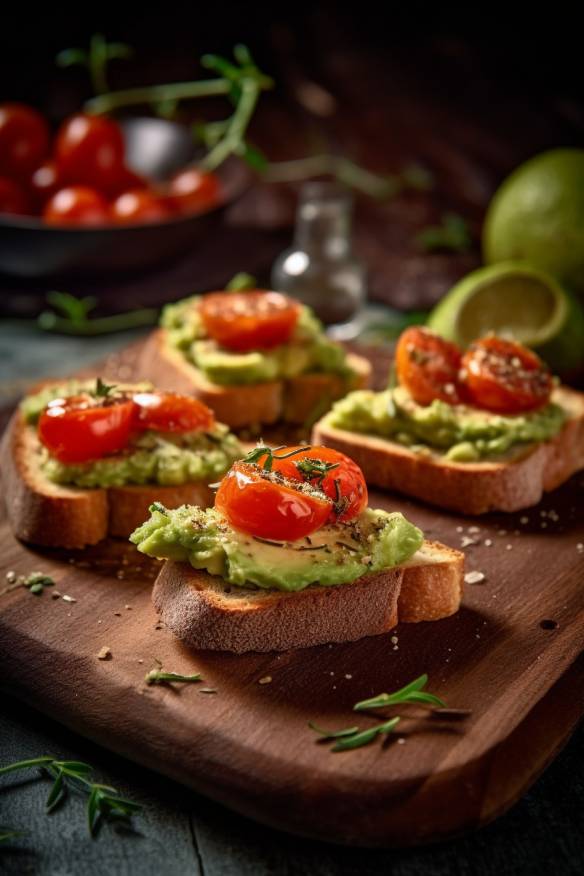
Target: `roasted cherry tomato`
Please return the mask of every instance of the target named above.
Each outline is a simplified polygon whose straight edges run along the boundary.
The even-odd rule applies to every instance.
[[[46,156],[49,146],[49,129],[47,123],[41,114],[32,108],[18,103],[5,103],[0,105],[0,173],[21,179],[27,178]]]
[[[136,189],[120,194],[111,205],[111,212],[114,222],[121,224],[133,224],[159,222],[168,219],[171,215],[171,211],[165,203],[156,193],[146,189]]]
[[[552,376],[536,354],[519,343],[491,335],[473,342],[462,358],[462,374],[470,401],[475,405],[491,411],[506,414],[517,414],[540,408],[548,402],[553,388]]]
[[[64,399],[57,399],[49,403],[39,420],[38,429],[39,438],[44,445],[59,461],[66,463],[82,463],[119,452],[127,446],[135,422],[136,406],[133,400],[125,397],[108,399],[105,405],[102,399],[94,399],[89,395],[81,395]]]
[[[213,206],[220,200],[221,192],[219,180],[215,174],[201,171],[194,168],[187,168],[174,176],[170,183],[169,194],[178,211],[184,214],[203,212]]]
[[[225,348],[239,352],[246,352],[256,349],[268,349],[287,342],[290,338],[296,325],[301,307],[286,296],[278,292],[258,290],[238,293],[223,292],[211,293],[204,296],[199,306],[199,311],[207,334]]]
[[[458,378],[461,359],[461,352],[457,346],[425,328],[412,327],[405,330],[399,338],[396,349],[396,370],[399,383],[407,389],[416,403],[428,406],[435,398],[451,404],[458,404],[461,400],[461,389]]]
[[[331,513],[331,521],[347,522],[359,515],[367,507],[368,493],[366,484],[362,471],[356,463],[344,454],[330,448],[319,446],[306,447],[296,446],[273,451],[257,459],[257,463],[261,468],[270,458],[271,469],[280,473],[290,480],[297,480],[308,483],[324,492],[334,503]]]
[[[325,524],[329,518],[332,505],[331,501],[318,495],[305,493],[278,482],[277,477],[254,464],[236,462],[221,482],[216,497],[215,506],[235,528],[257,537],[287,541],[293,541],[315,532]]]
[[[114,180],[107,190],[108,197],[113,199],[126,192],[148,188],[148,181],[124,165],[120,169]]]
[[[190,432],[211,429],[215,422],[214,413],[202,402],[192,397],[171,393],[145,392],[135,394],[133,398],[137,406],[137,423],[139,428],[165,432]]]
[[[63,185],[56,163],[49,159],[39,166],[32,174],[30,178],[28,187],[38,209],[42,210],[46,203]]]
[[[32,212],[28,197],[24,189],[17,183],[10,179],[4,177],[0,177],[0,213],[23,215]]]
[[[64,180],[69,183],[89,186],[108,194],[119,185],[119,180],[124,170],[124,143],[121,130],[116,122],[106,117],[81,113],[73,116],[63,123],[57,134],[55,142],[55,157]]]
[[[45,206],[43,213],[43,217],[48,224],[58,225],[93,226],[106,224],[111,221],[110,216],[109,206],[101,194],[95,190],[84,186],[71,186],[60,190],[51,197]]]

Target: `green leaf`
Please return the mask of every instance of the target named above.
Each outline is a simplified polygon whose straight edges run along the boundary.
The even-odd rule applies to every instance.
[[[107,398],[110,394],[116,387],[116,384],[109,385],[102,381],[99,376],[96,381],[96,385],[94,389],[91,394],[96,398]]]
[[[357,711],[386,707],[392,705],[407,703],[422,703],[428,705],[432,705],[445,706],[444,702],[438,697],[432,694],[422,691],[428,681],[428,674],[423,674],[407,685],[392,694],[383,693],[375,697],[358,702],[353,708]]]
[[[0,827],[0,843],[7,842],[13,839],[19,838],[27,834],[25,831],[4,827]]]
[[[247,66],[252,67],[257,69],[248,47],[244,44],[236,44],[233,50],[234,57],[241,67]]]
[[[47,812],[51,812],[56,807],[63,797],[64,791],[64,778],[63,771],[59,770],[56,777],[46,802],[46,806]]]
[[[386,735],[392,732],[401,719],[399,717],[395,717],[385,722],[369,729],[340,740],[332,748],[332,752],[337,752],[349,750],[368,745],[380,735]]]
[[[257,281],[255,277],[245,272],[239,272],[228,282],[225,288],[226,291],[245,291],[255,289],[257,288]]]
[[[242,147],[241,151],[238,151],[238,155],[253,169],[261,173],[265,171],[268,165],[268,160],[264,153],[256,147],[251,145],[249,142],[242,142]]]
[[[442,218],[442,224],[438,226],[429,226],[418,233],[415,238],[418,245],[424,250],[430,252],[444,250],[463,253],[469,250],[473,244],[468,224],[464,218],[454,213],[447,213]]]
[[[359,727],[355,726],[333,731],[334,730],[328,730],[321,728],[311,721],[309,721],[308,726],[322,737],[321,741],[351,736],[356,735],[359,731]]]
[[[100,816],[100,806],[102,798],[102,793],[98,786],[94,786],[90,793],[87,805],[87,815],[88,827],[90,835],[94,836],[95,832]]]
[[[79,298],[69,293],[54,290],[47,293],[47,302],[60,311],[74,323],[82,323],[86,321],[90,311],[94,309],[97,303],[97,299],[92,296],[87,296],[83,298]]]
[[[42,767],[47,765],[53,763],[54,759],[52,756],[43,756],[41,757],[15,762],[0,768],[0,775],[2,775],[17,771],[34,767]]]

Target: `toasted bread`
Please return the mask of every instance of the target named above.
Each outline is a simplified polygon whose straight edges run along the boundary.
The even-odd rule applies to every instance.
[[[148,515],[148,509],[153,500],[161,501],[168,507],[176,507],[184,503],[197,504],[206,507],[213,503],[213,493],[204,482],[194,482],[179,486],[164,486],[154,485],[113,487],[106,489],[86,489],[57,485],[46,478],[39,465],[40,446],[35,430],[26,425],[21,413],[17,410],[8,426],[0,447],[0,470],[8,517],[15,535],[24,541],[48,547],[81,548],[99,542],[107,536],[127,537]]]
[[[421,454],[381,437],[342,430],[329,425],[326,416],[313,427],[313,443],[326,445],[348,454],[361,467],[368,483],[414,496],[437,506],[472,515],[495,511],[513,512],[538,504],[544,492],[555,489],[584,467],[584,395],[563,386],[554,391],[553,400],[568,410],[568,417],[559,433],[547,442],[527,446],[500,460],[464,463],[447,460],[437,454]]]
[[[435,543],[426,542],[407,564],[362,577],[350,584],[328,587],[313,585],[297,593],[251,589],[228,585],[219,577],[194,569],[187,564],[166,561],[154,585],[153,602],[163,621],[176,637],[192,648],[240,652],[253,651],[278,651],[327,643],[353,641],[363,637],[385,633],[394,628],[399,620],[433,620],[450,615],[458,609],[462,595],[464,558],[462,553]]]
[[[289,379],[249,385],[225,386],[211,383],[204,376],[201,371],[188,362],[184,355],[167,341],[167,332],[164,328],[154,331],[142,350],[138,366],[141,377],[154,380],[161,389],[193,394],[212,409],[219,420],[232,428],[240,428],[253,425],[270,424],[282,419],[292,423],[303,423],[313,417],[315,411],[322,413],[335,400],[343,396],[350,389],[365,388],[369,383],[371,367],[367,359],[353,354],[347,354],[347,361],[356,375],[350,386],[342,375],[329,373],[308,373]]]

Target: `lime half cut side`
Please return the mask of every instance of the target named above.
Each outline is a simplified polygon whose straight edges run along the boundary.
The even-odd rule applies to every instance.
[[[519,341],[537,351],[555,371],[566,374],[577,371],[584,364],[584,313],[575,298],[568,294],[554,278],[528,264],[521,262],[503,262],[473,271],[456,284],[432,311],[428,319],[428,326],[443,336],[465,348],[474,340],[490,332]]]

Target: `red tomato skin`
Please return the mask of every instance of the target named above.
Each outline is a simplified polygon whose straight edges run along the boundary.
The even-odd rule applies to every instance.
[[[52,160],[48,160],[37,167],[30,177],[28,187],[37,209],[42,210],[47,201],[63,186],[56,163]]]
[[[14,181],[5,177],[0,177],[0,214],[25,215],[32,213],[32,208],[28,197],[24,188]]]
[[[81,463],[99,459],[122,450],[128,445],[134,425],[136,413],[134,403],[131,399],[122,401],[106,406],[87,404],[87,399],[77,398],[59,399],[52,401],[41,415],[38,425],[39,439],[52,455],[62,462],[68,464]]]
[[[199,305],[199,312],[207,334],[225,348],[237,352],[247,352],[259,349],[269,349],[288,342],[293,334],[300,312],[300,305],[281,293],[264,290],[251,290],[247,292],[219,292],[206,294]]]
[[[137,428],[144,430],[149,429],[162,432],[182,433],[207,430],[212,428],[215,423],[215,415],[205,404],[193,397],[170,393],[145,392],[134,394],[133,399],[137,406]]]
[[[67,183],[89,186],[107,194],[116,186],[124,170],[124,143],[121,130],[115,121],[106,117],[80,113],[69,118],[63,123],[56,136],[54,152],[56,161],[63,178]]]
[[[34,109],[23,104],[6,102],[0,105],[0,173],[10,177],[25,180],[48,154],[50,135],[48,125],[43,116]]]
[[[398,382],[407,389],[416,403],[426,406],[438,399],[452,405],[461,403],[463,395],[459,380],[459,373],[462,353],[456,345],[446,340],[428,329],[416,326],[412,326],[404,331],[399,338],[396,348],[395,360]]]
[[[215,506],[235,528],[253,536],[281,541],[293,541],[315,532],[327,523],[330,512],[330,502],[312,497],[285,486],[264,479],[258,474],[257,467],[243,462],[234,464],[222,481],[216,495]]]
[[[317,460],[338,466],[326,474],[322,480],[317,476],[307,479],[309,483],[320,488],[334,503],[338,498],[336,482],[337,480],[341,502],[341,513],[337,514],[335,507],[331,509],[330,522],[347,522],[355,518],[368,506],[368,492],[366,482],[360,467],[346,455],[330,448],[319,446],[306,447],[298,446],[284,448],[274,454],[272,470],[281,472],[287,479],[308,482],[296,465],[303,459]],[[290,453],[297,449],[299,454],[278,460],[278,456]],[[259,459],[258,464],[263,465],[263,459]]]
[[[58,226],[99,226],[112,222],[108,203],[98,191],[82,186],[69,186],[58,191],[49,199],[43,211],[43,217],[47,224]]]
[[[221,186],[218,178],[215,174],[201,171],[195,168],[187,168],[174,176],[170,183],[169,190],[169,197],[178,212],[185,214],[195,214],[209,209],[217,204],[221,199]]]
[[[137,224],[161,222],[170,218],[171,211],[162,199],[154,192],[147,189],[135,189],[121,193],[111,205],[111,212],[113,221],[119,224]]]
[[[462,372],[469,401],[476,406],[500,414],[516,414],[527,413],[542,407],[548,403],[553,389],[552,376],[537,355],[532,351],[517,342],[499,338],[493,335],[475,341],[463,356],[462,363]]]

